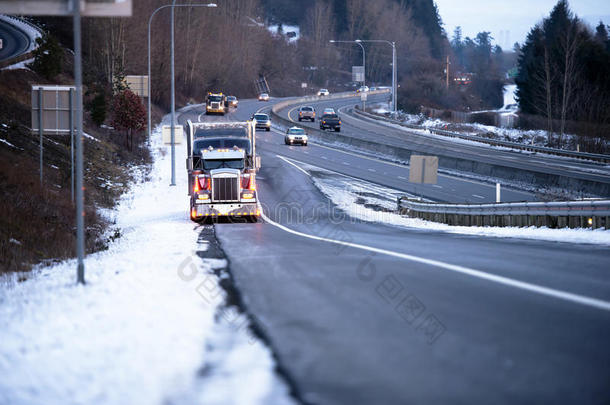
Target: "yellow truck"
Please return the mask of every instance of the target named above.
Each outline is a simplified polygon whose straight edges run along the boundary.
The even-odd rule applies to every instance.
[[[222,93],[215,93],[209,92],[206,97],[206,115],[213,114],[218,114],[225,115],[229,107],[226,104],[226,96]]]

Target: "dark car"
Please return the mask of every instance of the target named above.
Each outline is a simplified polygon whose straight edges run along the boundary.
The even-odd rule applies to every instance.
[[[320,122],[320,129],[323,130],[327,129],[331,129],[337,132],[340,132],[341,125],[341,121],[340,117],[336,114],[325,114],[321,117]]]

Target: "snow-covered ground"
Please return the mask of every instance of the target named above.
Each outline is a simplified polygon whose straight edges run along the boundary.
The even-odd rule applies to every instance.
[[[283,35],[287,36],[287,40],[290,42],[298,41],[300,37],[300,27],[298,26],[286,25],[282,25],[282,29],[280,33],[279,29],[279,25],[270,25],[267,27],[270,32],[275,35]],[[294,33],[294,37],[293,35],[288,33]]]
[[[406,193],[363,181],[354,182],[352,178],[314,166],[294,161],[293,162],[311,174],[315,185],[340,209],[353,219],[361,221],[380,223],[408,228],[491,237],[533,239],[559,242],[584,243],[610,246],[610,230],[598,229],[551,229],[544,227],[482,227],[452,226],[440,223],[402,216],[396,213],[397,205],[396,198]]]
[[[0,280],[0,404],[246,404],[291,403],[287,388],[274,372],[274,363],[268,348],[252,336],[247,326],[247,319],[233,308],[224,306],[224,293],[213,270],[225,267],[226,261],[216,258],[202,259],[195,253],[206,251],[210,241],[200,235],[203,228],[188,219],[187,180],[182,164],[185,153],[184,143],[177,145],[177,187],[170,187],[170,155],[158,129],[153,134],[154,167],[149,172],[141,174],[151,180],[138,183],[123,197],[117,210],[103,213],[115,221],[115,230],[121,234],[106,251],[87,256],[85,261],[87,285],[83,286],[75,284],[76,262],[70,260],[48,267],[39,267],[28,273],[6,276]]]
[[[399,119],[405,123],[420,126],[426,129],[443,129],[464,134],[464,135],[481,136],[493,139],[523,144],[541,146],[545,147],[548,146],[548,135],[546,130],[526,130],[504,127],[499,127],[474,123],[455,123],[436,118],[429,118],[421,114],[418,115],[399,112]],[[511,115],[515,115],[518,109],[518,105],[516,101],[516,85],[506,85],[504,89],[504,103],[503,107],[497,110],[481,111],[476,111],[480,113],[489,112],[495,112],[500,113],[503,122],[508,122]],[[576,150],[576,146],[578,142],[578,136],[566,133],[563,137],[563,149]],[[372,112],[380,114],[386,114],[390,112],[389,107],[386,103],[381,103],[373,107]],[[443,137],[445,139],[459,143],[460,138]],[[560,136],[554,133],[553,138],[556,139]],[[484,143],[476,142],[480,145],[485,145]]]

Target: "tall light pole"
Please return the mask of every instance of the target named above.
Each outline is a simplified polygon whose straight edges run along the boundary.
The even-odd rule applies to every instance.
[[[151,22],[156,13],[163,9],[171,7],[171,48],[170,52],[171,64],[171,158],[172,162],[171,177],[171,186],[175,186],[175,128],[175,89],[174,66],[174,7],[203,7],[214,8],[218,6],[214,3],[204,4],[175,4],[176,0],[173,0],[171,5],[160,6],[151,13],[148,23],[148,142],[150,142],[151,136],[151,81],[152,83],[151,74]]]
[[[394,41],[382,40],[355,40],[359,43],[364,42],[369,42],[386,43],[392,45],[392,66],[393,70],[392,71],[392,107],[394,116],[397,112],[397,76],[396,47]]]
[[[348,40],[329,40],[330,43],[355,43],[359,45],[362,49],[362,65],[364,70],[363,77],[362,85],[365,86],[365,75],[366,71],[365,64],[365,49],[360,40],[346,41]]]

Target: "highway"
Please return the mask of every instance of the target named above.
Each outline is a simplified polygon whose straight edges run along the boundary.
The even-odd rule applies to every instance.
[[[3,46],[0,50],[0,61],[14,57],[19,55],[27,50],[30,43],[29,37],[19,29],[12,25],[0,19],[0,37],[3,41]]]
[[[257,133],[257,148],[262,157],[262,168],[257,177],[258,194],[266,215],[258,224],[222,223],[211,225],[228,261],[232,279],[249,313],[264,333],[287,379],[293,382],[296,398],[305,403],[334,404],[426,404],[607,403],[610,393],[610,282],[608,278],[610,251],[607,246],[474,236],[418,229],[355,220],[338,211],[316,185],[316,180],[347,174],[359,181],[403,191],[413,191],[407,183],[408,167],[366,156],[313,144],[306,147],[284,146],[281,131]],[[425,190],[427,197],[447,201],[491,201],[493,189],[486,184],[442,175],[438,187]],[[179,120],[244,120],[269,104],[242,99],[238,109],[224,117],[206,117],[197,106],[180,115]],[[372,136],[385,136],[353,121],[352,131]],[[532,195],[514,190],[514,200],[532,199]],[[286,215],[286,205],[299,211],[299,216]],[[177,157],[177,169],[181,169],[183,157]]]
[[[306,104],[299,104],[280,110],[281,115],[298,123],[298,107],[302,105],[311,105],[315,107],[319,118],[324,108],[333,107],[339,112],[343,122],[342,132],[349,136],[367,140],[376,140],[389,145],[407,147],[418,152],[434,155],[452,156],[469,160],[512,168],[528,169],[534,172],[555,174],[570,178],[584,179],[603,183],[610,184],[610,166],[600,163],[583,161],[575,159],[562,158],[514,150],[509,150],[453,140],[444,138],[440,136],[429,136],[406,130],[389,127],[377,122],[372,122],[346,113],[347,109],[352,107],[359,101],[352,99],[346,100],[330,100]],[[319,122],[302,121],[297,124],[314,128],[319,128]],[[388,98],[384,94],[370,97],[370,102],[381,101]]]

